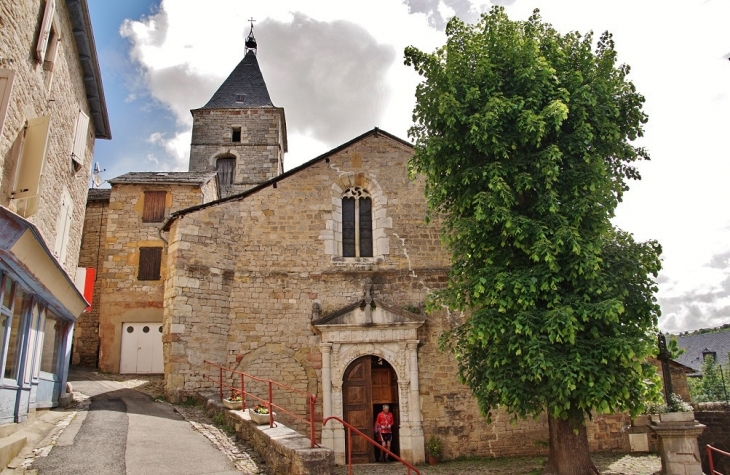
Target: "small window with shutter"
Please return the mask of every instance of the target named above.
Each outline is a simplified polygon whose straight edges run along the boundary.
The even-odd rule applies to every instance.
[[[144,222],[160,222],[164,220],[165,214],[166,191],[144,191],[144,204],[142,220]]]
[[[4,123],[8,107],[14,79],[15,72],[12,70],[0,68],[0,134],[1,136],[4,127]]]
[[[75,130],[74,139],[72,145],[71,158],[74,172],[78,172],[83,167],[84,159],[87,143],[87,134],[89,122],[89,118],[83,111],[79,110]]]
[[[27,121],[26,126],[22,132],[22,140],[20,161],[16,171],[15,185],[12,194],[13,199],[31,198],[37,196],[40,190],[41,176],[45,161],[48,140],[50,121],[50,116],[42,116]]]
[[[56,241],[54,251],[55,256],[56,256],[61,264],[65,263],[69,238],[72,221],[74,205],[72,198],[67,188],[64,186],[60,212],[57,218],[56,233]]]
[[[42,64],[42,68],[45,73],[45,87],[50,90],[55,63],[58,55],[60,39],[59,30],[59,26],[55,19],[55,0],[46,0],[44,9],[44,13],[39,34],[35,52],[37,61]]]
[[[138,280],[160,280],[161,276],[160,274],[162,253],[162,247],[140,247],[139,251]]]
[[[46,0],[45,2],[44,13],[38,38],[36,45],[36,59],[40,62],[44,61],[48,52],[48,49],[52,34],[55,9],[55,0]]]

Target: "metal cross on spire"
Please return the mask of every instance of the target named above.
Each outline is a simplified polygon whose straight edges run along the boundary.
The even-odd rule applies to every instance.
[[[245,51],[246,55],[249,51],[253,51],[255,55],[257,51],[257,43],[254,36],[253,29],[253,24],[256,20],[255,21],[252,17],[248,20],[251,25],[249,34],[245,41]]]

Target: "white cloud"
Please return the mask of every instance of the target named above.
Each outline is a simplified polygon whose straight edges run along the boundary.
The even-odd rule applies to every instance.
[[[191,142],[191,130],[185,130],[176,134],[171,138],[167,138],[164,133],[156,132],[149,136],[148,142],[162,147],[167,153],[171,160],[167,160],[160,162],[155,162],[161,167],[160,171],[187,171],[188,167],[190,146]]]

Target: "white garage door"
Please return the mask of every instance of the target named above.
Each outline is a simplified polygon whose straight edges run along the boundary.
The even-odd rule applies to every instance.
[[[122,330],[120,373],[129,373],[133,374],[144,373],[163,373],[162,327],[160,323],[123,323]]]

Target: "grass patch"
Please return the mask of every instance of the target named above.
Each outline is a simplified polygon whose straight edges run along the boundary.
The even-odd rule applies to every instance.
[[[227,422],[224,413],[218,412],[212,416],[212,420],[213,424],[217,427],[222,430],[229,435],[235,434],[235,428]]]
[[[197,399],[193,397],[188,397],[179,402],[178,405],[185,407],[195,407],[199,405]]]

